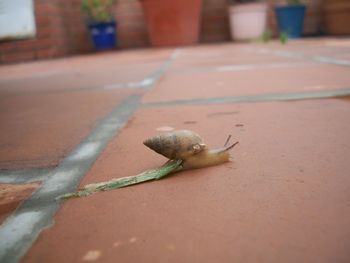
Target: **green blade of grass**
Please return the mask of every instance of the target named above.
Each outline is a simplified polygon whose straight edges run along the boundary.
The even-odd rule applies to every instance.
[[[85,186],[79,190],[75,192],[69,193],[64,194],[56,198],[59,199],[67,199],[81,197],[90,195],[96,192],[102,191],[106,191],[120,188],[152,180],[156,180],[161,178],[167,175],[172,172],[176,171],[181,170],[181,166],[182,162],[181,160],[176,160],[167,163],[161,167],[155,169],[149,170],[137,175],[113,179],[109,181],[94,184],[90,184]]]

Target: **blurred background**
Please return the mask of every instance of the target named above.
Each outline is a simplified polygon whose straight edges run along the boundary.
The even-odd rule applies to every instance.
[[[230,11],[230,7],[240,5],[262,4],[266,6],[266,11],[257,11],[266,13],[266,22],[257,22],[268,37],[275,37],[279,34],[276,16],[276,7],[286,5],[305,5],[305,17],[303,23],[302,36],[339,35],[346,35],[350,33],[350,0],[325,0],[285,1],[269,0],[263,1],[191,0],[184,1],[150,0],[121,0],[115,1],[93,0],[89,1],[73,0],[0,0],[0,63],[10,63],[60,57],[91,52],[97,49],[91,37],[91,24],[99,19],[103,22],[115,21],[115,29],[113,48],[122,49],[157,46],[221,42],[234,40],[240,41],[239,37],[233,39],[230,21],[230,14],[235,11]],[[169,35],[164,38],[176,37],[176,31],[182,29],[179,23],[187,27],[194,23],[193,29],[197,34],[192,40],[181,42],[162,41],[152,40],[160,32],[167,31]],[[178,20],[167,25],[166,19],[176,16],[176,12],[180,13]],[[248,27],[237,21],[239,29],[246,32]],[[162,27],[157,29],[152,28],[152,23]],[[100,10],[88,10],[89,6]],[[108,11],[108,15],[102,13]],[[241,9],[236,12],[241,13]]]

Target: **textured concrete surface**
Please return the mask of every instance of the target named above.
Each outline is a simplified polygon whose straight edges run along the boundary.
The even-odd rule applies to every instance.
[[[23,189],[15,189],[8,196],[20,196],[19,200],[26,199],[0,227],[0,261],[7,262],[117,262],[264,262],[348,262],[350,258],[348,247],[350,240],[350,196],[349,192],[350,132],[350,85],[350,39],[321,38],[291,41],[286,46],[274,41],[268,44],[237,44],[229,43],[172,49],[129,51],[19,65],[0,68],[1,116],[1,166],[9,170],[0,170],[0,182],[24,183]],[[166,159],[143,146],[143,140],[166,129],[190,129],[199,133],[210,147],[221,147],[230,133],[240,144],[232,150],[233,161],[220,166],[183,172],[158,181],[108,192],[98,193],[90,197],[66,201],[56,213],[61,204],[54,200],[57,195],[78,185],[83,185],[136,174],[164,163]],[[34,181],[41,181],[41,188],[31,188]],[[10,214],[20,202],[7,209]],[[28,197],[33,189],[38,189],[33,196]],[[0,208],[6,210],[6,201]],[[48,165],[56,165],[45,169],[40,169]],[[29,167],[36,167],[30,170],[21,170]]]

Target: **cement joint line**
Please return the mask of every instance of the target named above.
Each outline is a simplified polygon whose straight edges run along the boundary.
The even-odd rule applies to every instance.
[[[350,67],[350,60],[348,60],[338,59],[326,56],[317,55],[309,56],[304,54],[300,52],[286,51],[277,51],[265,48],[262,48],[257,51],[258,53],[267,54],[272,54],[276,56],[291,58],[297,58],[309,60],[314,61],[319,63],[336,65]],[[254,49],[250,49],[248,50],[252,50]]]
[[[114,89],[129,88],[133,88],[150,89],[169,68],[173,62],[181,53],[181,49],[177,48],[171,55],[158,69],[151,73],[145,78],[142,80],[137,82],[121,83],[111,84],[103,86],[103,89],[110,90]]]
[[[10,215],[0,227],[0,262],[5,263],[12,263],[20,261],[42,230],[53,225],[53,217],[63,202],[54,200],[58,196],[68,192],[74,191],[82,178],[86,175],[95,161],[108,144],[118,133],[135,111],[140,105],[141,95],[132,95],[127,98],[114,109],[90,134],[63,159],[57,167],[41,175],[42,183],[41,187],[29,198],[20,205],[12,215]],[[161,76],[165,73],[172,63],[178,57],[180,50],[175,50],[169,58],[151,76],[153,82],[149,84],[148,88],[152,87]],[[7,172],[2,176],[9,181],[14,182],[24,182],[21,180],[8,180],[8,177],[12,172]],[[25,171],[13,171],[17,178],[23,176]],[[33,173],[30,180],[35,180]],[[31,170],[34,173],[39,170]]]
[[[317,99],[332,98],[337,97],[350,96],[350,87],[345,89],[329,90],[313,92],[304,92],[282,93],[271,93],[254,95],[242,96],[230,96],[214,98],[192,99],[177,100],[167,101],[151,102],[143,104],[144,109],[145,108],[166,107],[194,105],[205,105],[224,104],[241,103],[281,101],[309,100],[313,99]]]
[[[42,94],[46,92],[50,92],[50,94],[57,93],[69,93],[77,91],[84,91],[105,89],[106,90],[125,89],[129,88],[140,89],[150,89],[168,69],[172,63],[182,52],[180,48],[176,48],[173,52],[168,59],[167,59],[155,70],[143,79],[139,81],[130,82],[122,83],[113,83],[101,86],[92,85],[87,87],[86,85],[78,87],[70,88],[64,88],[53,90],[46,91],[46,90],[26,91],[22,91],[16,96],[20,95],[38,93]],[[51,74],[47,75],[51,77]]]
[[[19,184],[35,182],[40,181],[45,181],[48,176],[48,174],[54,169],[44,168],[35,168],[33,169],[11,170],[0,170],[0,183],[7,184]]]

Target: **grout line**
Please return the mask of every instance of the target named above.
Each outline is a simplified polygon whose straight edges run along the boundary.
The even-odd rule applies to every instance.
[[[52,170],[53,169],[45,168],[37,168],[33,169],[13,170],[0,170],[0,183],[9,184],[14,184],[29,183],[37,181],[44,181],[48,176],[48,175]]]
[[[299,61],[295,62],[279,63],[248,63],[224,64],[219,66],[205,67],[199,67],[182,69],[178,69],[172,70],[171,74],[173,75],[193,74],[197,73],[214,72],[237,72],[255,70],[281,69],[286,68],[291,68],[298,67],[296,68],[307,67],[311,67],[315,65],[312,61]]]
[[[317,55],[311,56],[306,55],[300,52],[290,51],[281,51],[277,50],[277,51],[266,48],[261,48],[256,52],[263,54],[272,54],[277,56],[290,58],[305,59],[320,63],[326,64],[330,64],[349,67],[350,65],[350,60],[346,60],[338,59],[326,56],[321,56]],[[254,49],[248,49],[251,51]]]
[[[315,61],[323,63],[334,64],[344,66],[350,66],[350,61],[348,60],[335,59],[335,58],[324,56],[314,56],[312,59]]]
[[[174,61],[178,58],[181,53],[181,49],[177,48],[172,53],[169,58],[162,63],[154,72],[150,73],[147,77],[142,80],[138,82],[123,83],[119,83],[106,85],[102,88],[109,90],[113,89],[130,88],[137,88],[148,89],[152,87],[159,79],[162,75],[164,75]]]
[[[147,89],[151,88],[168,69],[176,58],[181,54],[182,50],[181,48],[176,48],[170,55],[167,59],[164,60],[160,66],[143,79],[139,81],[132,82],[116,83],[108,84],[100,86],[76,87],[75,88],[61,89],[50,90],[49,92],[51,93],[55,92],[58,93],[76,91],[86,91],[100,89],[110,90],[119,89],[127,89],[131,88],[142,89]],[[32,94],[33,92],[38,93],[42,93],[47,91],[39,90],[34,91],[21,91],[21,95],[28,93]]]
[[[290,68],[304,66],[311,66],[313,65],[309,62],[306,62],[302,63],[274,63],[254,64],[255,63],[249,64],[243,64],[229,65],[221,66],[214,68],[215,71],[222,72],[228,71],[231,72],[236,71],[240,71],[266,69],[277,69]]]
[[[308,92],[279,93],[271,93],[255,95],[241,96],[231,96],[215,98],[211,98],[180,100],[164,101],[144,103],[143,106],[144,108],[167,107],[175,106],[198,105],[224,104],[239,103],[255,102],[278,101],[308,100],[314,99],[333,98],[335,97],[350,96],[350,88],[345,89],[331,90],[326,91]]]

